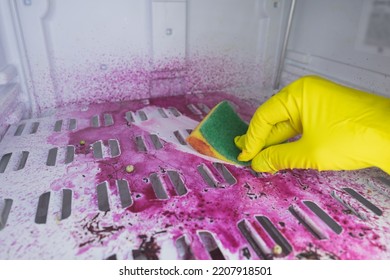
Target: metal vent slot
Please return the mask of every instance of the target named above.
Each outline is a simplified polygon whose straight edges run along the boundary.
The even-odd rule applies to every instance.
[[[272,259],[272,255],[271,251],[265,243],[249,223],[245,219],[243,220],[242,220],[237,224],[238,228],[244,237],[255,252],[257,256],[263,259]]]
[[[57,120],[54,126],[54,131],[56,132],[60,132],[62,128],[63,120]]]
[[[186,194],[188,192],[186,187],[178,172],[174,171],[168,171],[168,175],[171,182],[174,187],[175,191],[176,191],[177,195],[181,196]]]
[[[24,168],[26,164],[27,158],[28,160],[29,152],[27,151],[22,151],[22,155],[19,162],[18,167],[17,165],[16,170],[20,170]]]
[[[61,220],[68,219],[66,218],[70,217],[72,208],[72,190],[68,189],[63,189],[62,205],[61,214]]]
[[[194,260],[195,258],[191,249],[185,237],[186,236],[180,236],[176,241],[176,243],[175,243],[178,254],[178,259],[183,260]]]
[[[173,107],[170,107],[168,108],[171,113],[176,117],[179,117],[181,114],[177,109]]]
[[[193,132],[193,129],[186,129],[187,133],[190,134]]]
[[[108,195],[107,186],[107,182],[104,182],[97,185],[97,191],[98,209],[101,211],[106,212],[110,210]]]
[[[342,227],[323,210],[315,203],[311,201],[303,201],[304,204],[314,213],[326,224],[336,233],[339,234],[342,232]]]
[[[164,109],[160,108],[158,108],[158,111],[161,116],[161,117],[166,118],[168,118],[167,114],[165,113]]]
[[[156,198],[161,199],[167,199],[169,198],[165,188],[164,187],[160,179],[156,173],[152,173],[150,176],[150,180],[152,185],[152,187],[156,196]]]
[[[31,134],[35,134],[38,130],[38,128],[40,124],[39,122],[33,122],[31,125],[30,135]]]
[[[105,259],[106,260],[117,260],[117,256],[118,255],[114,254],[110,256]]]
[[[147,150],[144,140],[142,136],[136,136],[135,139],[136,146],[138,151],[141,152],[147,152]]]
[[[148,119],[146,113],[145,112],[141,110],[142,111],[138,111],[138,115],[141,121],[146,121]]]
[[[187,145],[187,144],[184,138],[180,132],[181,131],[174,131],[174,135],[178,141],[181,145]]]
[[[111,155],[111,157],[116,157],[120,155],[121,153],[118,140],[112,139],[111,139],[108,141]]]
[[[114,124],[113,116],[110,114],[104,114],[104,122],[105,126],[110,126]]]
[[[133,114],[131,111],[127,111],[129,112],[126,112],[126,117],[125,117],[128,122],[135,122]]]
[[[192,113],[196,115],[202,115],[202,112],[193,104],[188,104],[187,106]]]
[[[116,180],[117,184],[122,208],[126,208],[132,205],[133,203],[130,192],[128,182],[125,180]]]
[[[210,256],[213,260],[225,260],[225,258],[217,244],[212,234],[208,232],[204,231],[205,232],[199,232],[198,234],[202,242],[202,243],[208,252]]]
[[[359,218],[363,220],[367,220],[367,216],[365,212],[356,204],[350,196],[345,195],[345,194],[338,191],[333,190],[331,193],[332,198],[333,197],[349,210],[355,215]]]
[[[8,153],[8,154],[3,155],[0,161],[0,173],[4,173],[6,169],[12,155],[12,153]]]
[[[214,161],[213,165],[216,169],[221,175],[224,179],[229,185],[233,185],[237,183],[237,180],[226,167],[224,164],[215,162]]]
[[[14,136],[20,136],[22,134],[26,124],[24,123],[22,124],[20,124],[14,134]]]
[[[58,148],[56,147],[51,149],[50,148],[48,155],[46,165],[49,166],[55,166],[57,157]]]
[[[98,159],[102,159],[103,157],[102,142],[100,141],[96,141],[98,142],[93,143],[93,153],[95,158]]]
[[[143,250],[132,250],[133,259],[136,260],[148,260],[148,258],[146,254]]]
[[[65,164],[69,164],[69,163],[73,162],[74,158],[75,151],[75,147],[71,145],[68,145],[66,149],[66,151]]]
[[[209,107],[205,104],[201,103],[199,103],[198,106],[205,114],[207,114],[211,111]]]
[[[217,187],[219,183],[218,182],[212,174],[210,170],[205,164],[202,164],[198,166],[197,169],[200,174],[205,182],[206,182],[208,186],[215,188]]]
[[[100,122],[99,117],[100,116],[96,115],[92,117],[91,122],[91,126],[96,128],[99,127],[100,127]]]
[[[50,200],[50,192],[45,192],[47,193],[43,193],[39,198],[38,205],[35,218],[35,223],[40,224],[45,224],[47,220],[48,209]]]
[[[68,126],[68,130],[75,130],[77,126],[77,122],[76,119],[70,119],[69,122]]]
[[[158,150],[162,148],[163,148],[163,144],[161,142],[159,138],[156,134],[150,134],[150,138],[156,150]]]
[[[312,219],[297,206],[295,205],[291,205],[288,209],[297,220],[304,226],[305,226],[312,235],[318,239],[322,240],[324,239],[328,239],[326,235],[321,231]]]
[[[350,195],[358,201],[365,206],[374,213],[379,216],[383,215],[383,211],[376,206],[361,195],[354,190],[350,188],[343,188],[343,190],[350,194]]]
[[[290,244],[279,231],[267,217],[263,216],[256,216],[257,220],[264,229],[275,242],[278,245],[282,248],[282,255],[286,256],[286,255],[290,254],[293,248]]]
[[[13,201],[12,199],[4,199],[4,205],[0,205],[1,206],[0,209],[1,209],[0,214],[0,231],[5,228],[11,209]]]

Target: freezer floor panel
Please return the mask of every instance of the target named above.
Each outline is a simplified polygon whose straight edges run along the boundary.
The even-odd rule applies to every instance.
[[[223,93],[178,96],[90,105],[75,105],[60,109],[53,116],[23,121],[9,128],[0,145],[0,259],[274,259],[390,259],[389,176],[375,168],[357,171],[341,172],[302,170],[283,171],[273,175],[256,173],[249,168],[230,165],[198,154],[186,144],[185,138],[218,101],[229,100],[245,120],[249,121],[256,108],[251,103]]]

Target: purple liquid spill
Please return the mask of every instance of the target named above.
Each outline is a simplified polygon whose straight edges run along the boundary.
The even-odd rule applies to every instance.
[[[147,139],[149,134],[142,127],[142,123],[138,124],[128,123],[125,118],[126,111],[135,111],[148,106],[155,106],[164,108],[175,107],[183,114],[199,122],[203,117],[191,112],[187,105],[202,103],[212,108],[221,100],[229,100],[237,105],[238,113],[248,121],[256,108],[250,108],[244,101],[226,94],[214,93],[205,95],[191,95],[151,98],[149,102],[137,101],[126,101],[119,103],[108,103],[91,105],[87,111],[72,113],[72,117],[80,119],[89,119],[95,115],[112,114],[114,121],[113,126],[96,128],[81,127],[65,136],[52,136],[49,141],[55,145],[76,145],[75,162],[79,165],[98,165],[97,173],[87,176],[94,176],[94,185],[74,186],[67,181],[72,179],[67,175],[57,181],[54,187],[61,184],[74,189],[76,200],[83,198],[89,200],[89,208],[78,214],[79,221],[74,227],[72,236],[79,247],[78,254],[81,255],[93,249],[109,245],[115,249],[115,241],[125,235],[132,243],[134,247],[129,248],[127,257],[131,258],[132,251],[152,259],[160,258],[161,250],[158,239],[165,236],[172,240],[172,247],[176,239],[184,235],[188,239],[191,250],[196,258],[207,259],[211,257],[202,244],[198,235],[199,231],[206,231],[213,234],[225,258],[233,257],[245,259],[249,256],[254,259],[258,258],[236,226],[239,221],[245,219],[252,224],[257,234],[265,240],[267,245],[272,247],[273,241],[255,220],[256,215],[266,216],[292,245],[293,250],[285,259],[303,258],[358,259],[389,257],[387,246],[389,239],[389,228],[375,223],[376,217],[364,222],[349,212],[330,195],[332,190],[338,190],[346,186],[354,188],[375,204],[375,198],[360,184],[354,182],[365,172],[319,172],[311,170],[300,170],[284,171],[274,175],[254,176],[248,168],[225,165],[237,180],[234,186],[227,185],[222,188],[209,188],[197,171],[197,166],[204,163],[213,171],[212,163],[198,156],[178,150],[174,144],[162,141],[164,146],[161,150],[153,149],[151,143],[147,143],[148,152],[138,152],[135,142],[135,137],[140,135]],[[291,204],[301,204],[301,200],[310,200],[316,203],[343,227],[343,232],[338,236],[325,225],[318,223],[319,228],[328,234],[329,239],[318,240],[294,218],[288,210]],[[133,203],[130,207],[123,209],[112,209],[107,213],[99,213],[97,209],[96,185],[107,180],[110,197],[118,196],[116,181],[120,178],[128,181]],[[122,155],[115,158],[94,159],[90,144],[102,139],[106,146],[108,139],[118,139]],[[167,170],[178,171],[188,191],[185,196],[177,196],[169,180]],[[165,200],[156,199],[149,177],[151,173],[157,173],[167,190],[169,198]],[[130,164],[136,169],[131,173],[127,173],[124,168]],[[384,212],[389,208],[384,205],[379,205]],[[80,145],[81,140],[85,141],[85,145]],[[78,176],[76,171],[72,176]]]

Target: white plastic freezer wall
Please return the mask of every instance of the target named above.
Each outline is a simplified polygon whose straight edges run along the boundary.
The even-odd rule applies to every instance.
[[[0,5],[0,70],[2,99],[20,100],[21,104],[16,111],[2,116],[2,124],[16,121],[24,111],[24,116],[38,116],[53,108],[76,102],[99,102],[107,100],[134,99],[150,96],[202,91],[213,89],[228,90],[238,95],[263,101],[272,93],[277,73],[281,67],[281,86],[304,74],[319,74],[337,81],[381,94],[389,94],[389,77],[390,61],[388,1],[375,1],[351,0],[335,1],[305,0],[293,1],[294,7],[291,30],[284,61],[280,56],[284,41],[292,1],[254,0],[131,0],[98,0],[70,1],[52,0],[1,0]],[[112,81],[107,81],[106,76],[111,76]],[[114,87],[114,83],[120,83],[120,87]],[[16,84],[20,85],[18,89],[12,88]]]

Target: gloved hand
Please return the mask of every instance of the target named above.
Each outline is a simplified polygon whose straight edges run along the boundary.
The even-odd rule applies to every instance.
[[[306,76],[292,83],[273,96],[258,108],[251,121],[247,133],[234,139],[237,147],[242,150],[237,160],[246,161],[252,160],[252,168],[259,172],[274,172],[285,169],[352,170],[375,166],[390,174],[390,99],[343,86],[316,76]],[[297,135],[302,135],[299,139],[292,142],[284,142]]]

